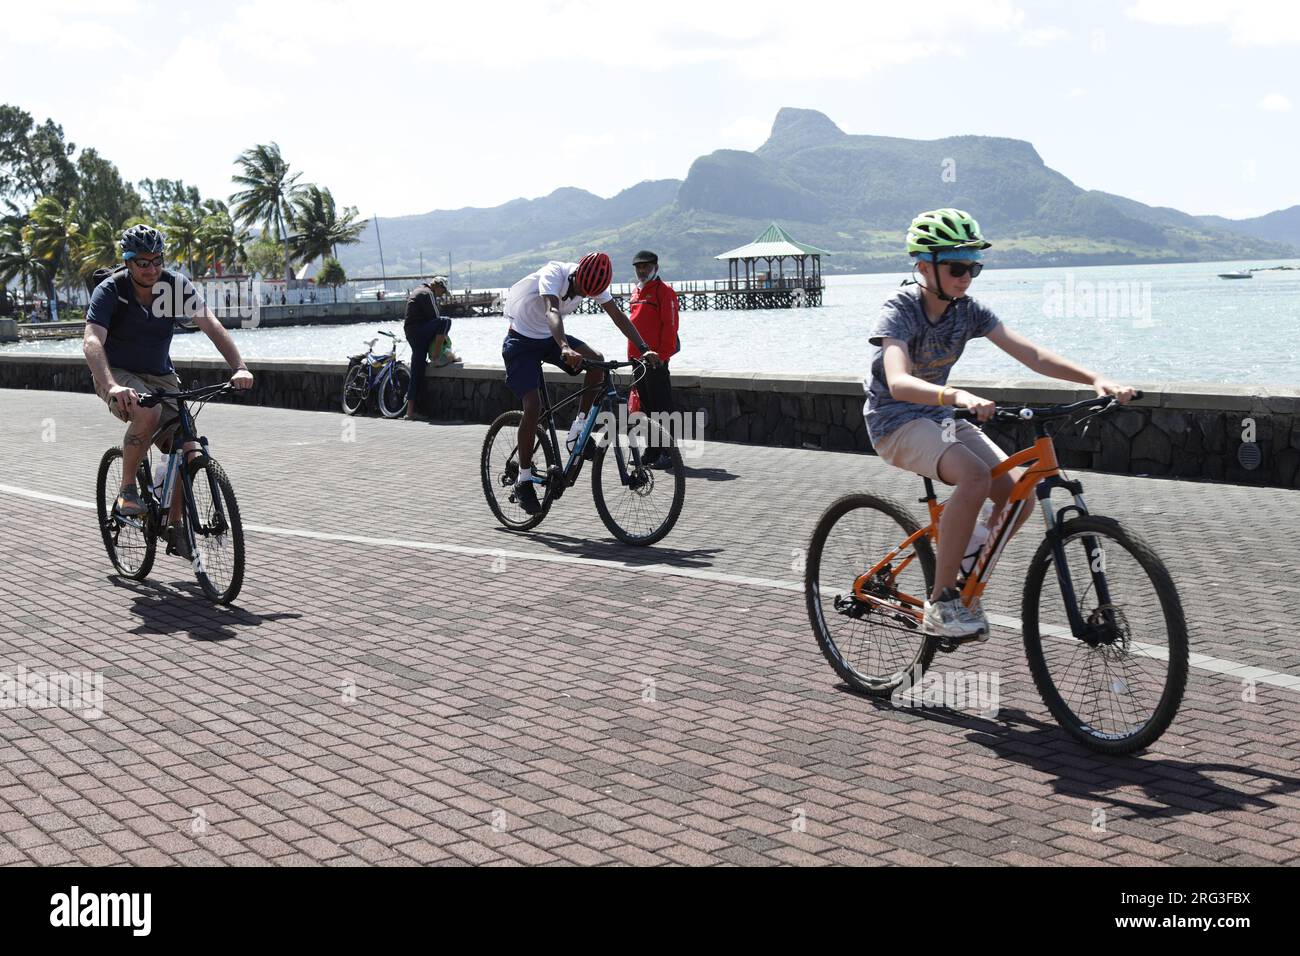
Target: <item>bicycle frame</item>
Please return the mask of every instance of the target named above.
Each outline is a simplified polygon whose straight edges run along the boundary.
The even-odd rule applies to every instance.
[[[615,407],[621,397],[614,383],[613,375],[609,369],[604,369],[603,379],[599,387],[603,389],[589,411],[585,424],[567,462],[556,477],[564,479],[551,487],[551,497],[558,500],[566,489],[576,482],[582,466],[586,449],[601,413],[608,412]],[[555,412],[579,400],[585,388],[552,407],[544,376],[540,388],[542,407],[539,423],[544,420],[553,448],[560,448],[554,422]],[[619,443],[610,435],[621,482],[626,485],[632,481]],[[636,447],[628,444],[634,467],[640,467],[640,452]]]
[[[192,455],[198,460],[210,460],[209,445],[206,436],[197,436],[195,422],[184,400],[177,399],[179,425],[171,441],[171,450],[167,454],[167,462],[161,499],[154,502],[158,510],[154,517],[155,527],[161,527],[169,515],[176,491],[181,468],[187,464],[187,456]],[[182,483],[181,488],[186,525],[194,565],[198,571],[206,573],[200,549],[196,547],[196,529],[201,526],[195,500]],[[211,497],[220,525],[224,526],[227,521],[220,491],[210,471],[205,470],[208,479]],[[152,498],[153,477],[148,454],[141,462],[148,487],[145,492]],[[191,442],[198,444],[198,449],[186,449]],[[151,441],[158,436],[156,432]]]
[[[1060,528],[1068,512],[1089,515],[1080,483],[1063,476],[1051,437],[1046,434],[1044,421],[1035,422],[1037,438],[1032,446],[1015,453],[990,471],[994,480],[1023,465],[1027,469],[1013,487],[1005,506],[994,516],[987,541],[980,550],[974,570],[967,578],[960,596],[967,607],[982,594],[1024,511],[1032,506],[1031,495],[1036,494],[1045,520],[1047,538],[1051,544],[1057,575],[1073,636],[1085,640],[1098,638],[1100,628],[1083,620],[1066,560]],[[924,482],[930,524],[911,535],[855,580],[852,594],[857,601],[876,607],[909,614],[920,620],[925,600],[896,590],[903,607],[875,597],[867,591],[872,581],[889,568],[888,583],[894,587],[899,574],[916,558],[913,550],[896,569],[891,566],[895,558],[922,538],[929,538],[936,549],[939,542],[939,524],[945,506],[938,502],[932,478],[925,477]],[[1093,536],[1084,537],[1092,580],[1102,607],[1112,602],[1104,571],[1104,558]],[[1074,503],[1053,512],[1050,494],[1059,487],[1071,493]]]

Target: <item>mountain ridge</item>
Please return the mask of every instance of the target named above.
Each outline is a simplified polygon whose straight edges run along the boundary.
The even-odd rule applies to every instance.
[[[994,266],[1070,265],[1292,257],[1300,254],[1300,205],[1245,220],[1192,215],[1166,207],[1152,207],[1102,190],[1084,190],[1045,163],[1031,142],[966,134],[929,141],[846,132],[817,110],[782,107],[766,140],[754,151],[719,149],[693,160],[684,179],[647,180],[604,199],[578,187],[563,187],[536,199],[515,199],[494,207],[443,210],[379,220],[388,273],[416,272],[421,248],[440,261],[451,251],[458,274],[471,268],[475,285],[505,285],[550,258],[573,258],[593,248],[603,248],[616,259],[616,279],[630,279],[630,257],[638,248],[655,248],[671,275],[705,278],[725,274],[714,255],[753,239],[771,221],[778,221],[795,237],[839,253],[822,263],[826,274],[905,269],[902,235],[919,210],[951,205],[971,211],[994,242],[986,260]],[[371,229],[363,243],[339,251],[349,274],[379,274],[379,260]]]

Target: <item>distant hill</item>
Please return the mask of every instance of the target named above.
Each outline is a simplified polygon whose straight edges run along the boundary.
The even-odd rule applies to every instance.
[[[826,273],[900,270],[907,265],[900,241],[912,216],[924,209],[950,205],[970,211],[996,243],[987,258],[992,266],[1015,266],[1281,258],[1300,255],[1300,206],[1241,221],[1191,215],[1076,186],[1064,175],[1047,167],[1029,142],[1002,138],[964,135],[929,141],[844,133],[824,113],[783,107],[778,113],[768,140],[754,152],[720,150],[694,160],[684,180],[645,181],[605,200],[581,189],[565,188],[537,200],[517,200],[489,209],[461,209],[379,220],[388,274],[417,271],[420,251],[425,251],[426,272],[445,269],[447,251],[454,255],[456,286],[464,285],[469,261],[474,286],[505,285],[550,258],[573,258],[593,248],[603,248],[615,258],[617,280],[631,278],[630,257],[643,246],[657,250],[670,277],[724,276],[726,267],[712,256],[753,239],[773,219],[797,238],[837,252],[823,263]],[[379,262],[372,228],[363,243],[340,251],[349,274],[378,274]]]

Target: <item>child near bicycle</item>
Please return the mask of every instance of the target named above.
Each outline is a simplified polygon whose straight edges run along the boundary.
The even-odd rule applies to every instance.
[[[981,252],[992,245],[982,237],[978,223],[964,211],[945,207],[918,215],[907,232],[907,251],[914,258],[913,282],[885,302],[868,341],[877,347],[866,382],[865,420],[869,437],[878,456],[889,464],[954,487],[941,516],[934,586],[924,606],[923,632],[935,636],[987,640],[989,625],[980,604],[965,606],[957,588],[959,567],[984,503],[991,498],[994,515],[1004,506],[1023,470],[1018,467],[994,480],[990,471],[1008,457],[980,428],[968,422],[952,420],[949,407],[970,409],[981,423],[994,415],[995,402],[946,384],[952,369],[970,339],[983,336],[1029,369],[1048,377],[1087,385],[1126,404],[1137,391],[1072,362],[1008,329],[991,310],[965,294],[982,269]],[[1026,508],[1019,523],[1032,512]]]

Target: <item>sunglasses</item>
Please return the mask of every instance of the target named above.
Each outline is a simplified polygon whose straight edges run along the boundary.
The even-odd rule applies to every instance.
[[[141,269],[159,268],[163,265],[164,259],[162,256],[158,256],[150,259],[144,259],[136,257],[128,261],[134,264]]]
[[[984,267],[984,263],[974,262],[945,262],[941,263],[948,268],[950,275],[954,278],[962,278],[969,272],[972,278],[979,276]]]

